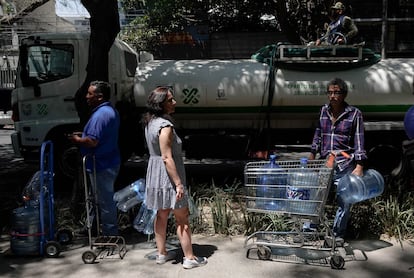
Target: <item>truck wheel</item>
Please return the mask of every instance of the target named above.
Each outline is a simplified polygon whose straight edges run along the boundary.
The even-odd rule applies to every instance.
[[[80,164],[80,159],[79,148],[70,141],[67,134],[71,134],[73,131],[77,131],[80,129],[75,126],[63,126],[54,129],[47,135],[46,140],[51,140],[54,145],[54,169],[56,176],[61,176],[67,180],[67,178],[74,179],[77,175],[77,170]]]
[[[80,159],[80,155],[78,147],[71,144],[66,144],[62,146],[58,146],[56,150],[57,157],[55,155],[55,162],[57,158],[58,160],[59,161],[57,161],[59,169],[62,173],[64,175],[72,179],[74,179],[76,176],[78,172],[79,163]]]
[[[377,170],[383,175],[388,175],[395,171],[400,165],[402,161],[402,157],[401,152],[395,147],[391,145],[378,145],[370,149],[368,153],[368,157],[369,167]]]

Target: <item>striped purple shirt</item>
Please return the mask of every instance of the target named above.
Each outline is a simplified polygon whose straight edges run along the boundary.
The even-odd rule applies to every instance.
[[[333,117],[331,113],[329,104],[325,104],[321,109],[319,121],[319,124],[315,131],[311,148],[311,153],[315,154],[320,153],[320,158],[323,159],[327,157],[331,151],[344,151],[350,155],[349,160],[339,153],[335,159],[340,171],[345,169],[352,164],[353,161],[357,162],[367,159],[366,152],[364,148],[364,129],[362,113],[359,109],[345,103],[345,111],[339,116],[335,122],[331,122]]]

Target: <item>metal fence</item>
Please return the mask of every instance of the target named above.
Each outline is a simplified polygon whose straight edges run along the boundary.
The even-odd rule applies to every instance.
[[[16,69],[0,69],[0,88],[6,88],[13,89],[15,85],[16,73],[17,73]]]

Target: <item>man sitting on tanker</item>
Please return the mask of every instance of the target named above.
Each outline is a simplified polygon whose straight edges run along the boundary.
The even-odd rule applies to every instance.
[[[331,13],[330,15],[331,21],[328,26],[325,35],[321,38],[316,40],[315,45],[321,45],[328,44],[326,45],[346,44],[350,44],[355,37],[358,33],[358,29],[351,18],[351,17],[344,15],[345,7],[341,2],[337,2],[334,6],[331,7]]]

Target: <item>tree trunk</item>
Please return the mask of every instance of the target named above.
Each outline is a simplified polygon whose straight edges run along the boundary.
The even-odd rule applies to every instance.
[[[86,70],[87,72],[86,77],[81,87],[76,91],[75,102],[77,111],[80,118],[80,122],[82,126],[86,123],[89,117],[89,110],[85,98],[90,82],[96,80],[105,81],[109,81],[108,74],[108,57],[109,51],[114,41],[120,30],[118,7],[117,0],[81,0],[81,2],[88,11],[90,15],[90,35],[88,61]]]

